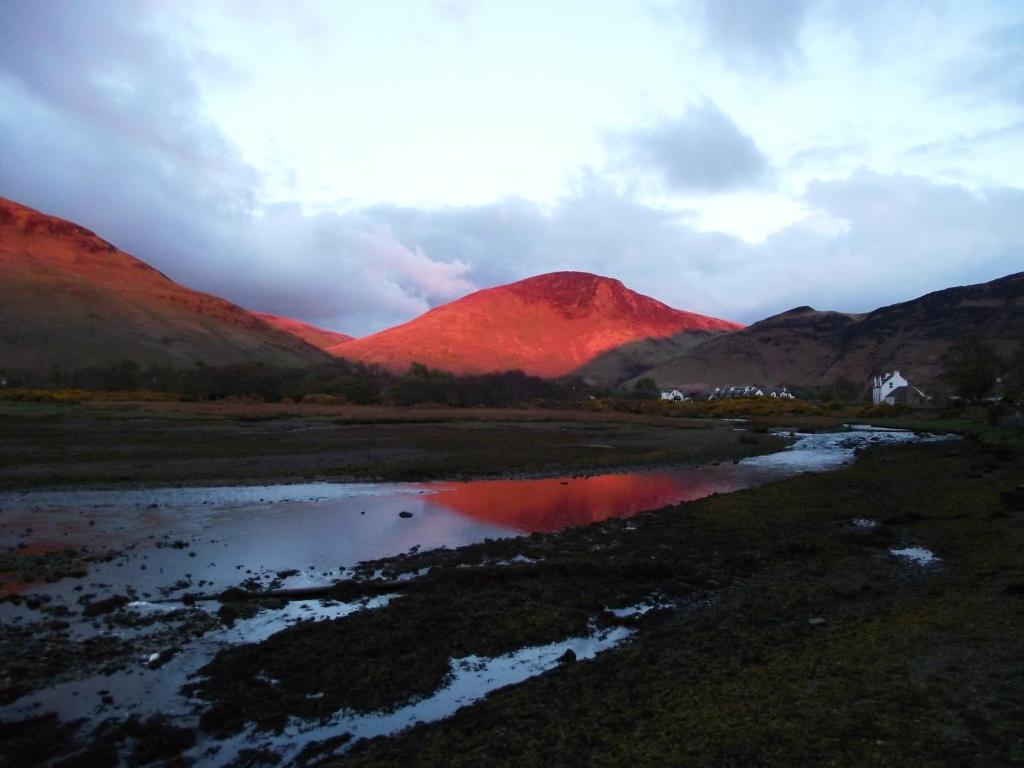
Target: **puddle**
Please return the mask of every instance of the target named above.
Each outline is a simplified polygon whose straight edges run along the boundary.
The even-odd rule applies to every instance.
[[[879,525],[878,521],[867,518],[856,518],[849,521],[852,527],[864,530],[870,530],[878,527]]]
[[[302,722],[292,722],[279,734],[270,735],[260,732],[248,731],[224,742],[218,742],[217,764],[222,764],[234,759],[240,749],[266,745],[282,756],[282,764],[288,764],[307,744],[348,734],[353,738],[337,749],[342,752],[358,739],[390,735],[416,724],[436,721],[452,715],[460,708],[471,705],[497,689],[517,684],[550,670],[562,663],[568,651],[573,653],[575,661],[585,661],[624,642],[634,632],[621,626],[546,645],[523,648],[511,653],[492,658],[475,656],[451,660],[451,678],[447,684],[430,696],[410,703],[392,712],[363,714],[340,711],[324,725],[312,725]],[[211,746],[200,742],[188,755],[198,758]]]
[[[636,618],[644,615],[652,610],[667,607],[666,605],[658,604],[641,603],[636,605],[621,608],[605,609],[617,618]]]
[[[370,610],[387,605],[396,595],[383,595],[368,600],[348,603],[316,600],[291,601],[283,609],[263,611],[252,618],[236,620],[233,627],[213,630],[195,639],[156,670],[148,667],[154,652],[140,652],[132,664],[113,672],[55,685],[24,697],[0,709],[0,721],[16,720],[43,712],[56,712],[64,721],[105,716],[147,716],[161,713],[173,716],[194,718],[198,703],[181,695],[180,687],[219,651],[231,645],[259,642],[297,621],[318,621],[340,618],[362,610]],[[181,605],[139,603],[132,607],[141,612],[175,610]],[[104,704],[100,699],[108,690],[114,694],[114,704]],[[102,633],[124,637],[122,631]]]
[[[907,548],[890,550],[890,554],[894,556],[907,559],[918,564],[923,565],[938,562],[939,558],[933,552],[921,547],[909,547]]]

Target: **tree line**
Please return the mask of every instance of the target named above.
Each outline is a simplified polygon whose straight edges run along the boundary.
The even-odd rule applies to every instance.
[[[414,362],[404,374],[395,374],[381,367],[338,359],[306,368],[287,368],[256,362],[222,366],[210,366],[200,362],[187,368],[156,364],[145,367],[126,359],[104,367],[92,367],[67,371],[55,367],[45,374],[9,373],[4,376],[5,386],[50,389],[58,388],[100,391],[146,391],[170,393],[189,401],[223,400],[229,398],[257,398],[268,402],[293,401],[320,397],[329,402],[397,405],[438,404],[456,407],[505,406],[542,400],[564,403],[586,397],[591,391],[579,380],[551,381],[528,375],[520,371],[459,376]]]

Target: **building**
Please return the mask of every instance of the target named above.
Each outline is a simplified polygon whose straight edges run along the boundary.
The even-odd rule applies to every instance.
[[[753,385],[735,386],[716,387],[708,396],[707,400],[728,399],[742,397],[762,397],[766,396],[781,399],[795,399],[786,387],[778,388],[767,388]]]
[[[670,390],[665,390],[661,391],[660,396],[661,400],[668,401],[681,402],[690,400],[691,398],[684,393],[677,389],[672,389]]]
[[[919,404],[932,399],[917,387],[912,386],[906,378],[901,375],[899,369],[879,375],[873,376],[872,399],[873,404],[883,404],[894,405],[898,403],[909,404]]]

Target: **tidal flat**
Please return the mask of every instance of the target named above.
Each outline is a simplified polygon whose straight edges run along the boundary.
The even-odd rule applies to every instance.
[[[393,408],[380,406],[324,407],[288,404],[170,403],[50,405],[0,402],[0,489],[19,490],[42,487],[99,488],[279,483],[309,481],[404,481],[567,474],[644,467],[694,465],[741,458],[780,449],[786,441],[762,431],[738,436],[731,423],[715,420],[532,409]]]
[[[753,487],[552,532],[523,533],[454,549],[412,550],[358,564],[342,575],[316,579],[284,570],[239,574],[236,589],[198,579],[165,597],[94,590],[80,572],[114,574],[125,553],[28,553],[45,586],[16,592],[4,608],[21,616],[20,626],[4,621],[0,755],[11,765],[70,764],[331,765],[1006,765],[1024,761],[1024,660],[1024,514],[1016,488],[1024,479],[1024,458],[1016,448],[961,440],[857,448],[857,458],[829,472],[800,474]],[[686,436],[719,434],[723,448],[765,454],[749,438],[770,440],[777,451],[785,437],[735,431],[737,423],[718,422],[705,429],[677,430]],[[171,539],[160,551],[185,559],[194,542]],[[706,462],[772,461],[721,452]],[[636,466],[634,452],[612,451],[621,469]],[[491,421],[467,424],[465,434],[489,433]],[[80,585],[76,600],[42,599]],[[920,549],[935,556],[925,561],[897,554]]]

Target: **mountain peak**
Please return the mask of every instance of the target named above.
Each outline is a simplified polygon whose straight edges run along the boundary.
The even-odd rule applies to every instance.
[[[664,338],[686,330],[727,331],[742,327],[738,324],[675,309],[627,288],[619,280],[584,272],[563,271],[539,275],[506,285],[484,289],[434,309],[405,324],[329,349],[333,354],[402,371],[414,361],[458,373],[483,373],[517,369],[537,376],[556,377],[569,374],[603,352],[626,343],[649,338]]]

